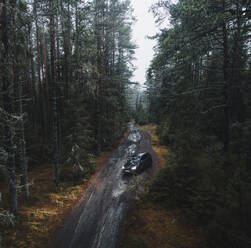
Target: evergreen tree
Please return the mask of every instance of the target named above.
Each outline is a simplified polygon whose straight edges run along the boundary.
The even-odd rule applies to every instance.
[[[249,141],[251,128],[249,107],[250,89],[247,83],[247,75],[250,75],[250,49],[249,45],[250,1],[238,1],[232,0],[216,1],[212,0],[206,1],[181,0],[171,5],[169,1],[160,1],[152,7],[158,21],[162,21],[166,13],[170,13],[171,21],[171,28],[165,28],[157,35],[158,45],[154,59],[148,71],[147,85],[150,102],[149,108],[151,115],[150,119],[159,124],[157,132],[163,143],[168,144],[174,156],[170,162],[171,166],[163,170],[152,186],[152,192],[168,204],[179,206],[191,216],[195,216],[208,232],[211,238],[209,243],[213,247],[247,247],[250,242],[247,224],[250,219],[250,208],[248,207],[251,197],[248,191],[250,187],[250,150]]]
[[[57,186],[60,182],[60,170],[67,159],[71,158],[68,163],[72,163],[73,172],[76,171],[76,164],[81,166],[88,173],[94,171],[93,162],[93,154],[109,149],[124,133],[128,119],[128,104],[126,94],[133,68],[130,63],[132,59],[135,46],[131,41],[131,24],[133,20],[129,1],[115,0],[103,0],[89,1],[71,0],[44,1],[38,0],[30,1],[0,0],[0,7],[0,108],[4,116],[1,120],[0,141],[0,148],[8,159],[3,163],[8,172],[10,205],[11,212],[17,215],[17,187],[25,188],[25,195],[29,196],[28,165],[37,161],[38,165],[44,162],[54,162],[55,175],[54,179]],[[21,185],[17,185],[20,176]]]

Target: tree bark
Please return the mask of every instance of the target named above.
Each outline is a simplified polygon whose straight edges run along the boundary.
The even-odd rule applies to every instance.
[[[68,57],[67,55],[68,61],[67,60],[68,64],[68,74],[69,72],[68,78],[69,82],[68,82],[66,94],[66,98],[68,98],[70,93],[70,89],[69,85],[73,84],[72,83],[72,56],[71,39],[71,16],[70,9],[70,5],[68,2]]]
[[[43,49],[44,59],[45,75],[45,79],[44,77],[45,81],[46,96],[47,108],[49,105],[49,92],[48,79],[48,75],[47,60],[47,47],[46,43],[45,30],[43,33]]]
[[[29,191],[28,176],[28,172],[26,154],[26,148],[25,141],[24,128],[23,111],[22,92],[22,86],[20,81],[19,80],[18,87],[18,96],[20,121],[19,122],[19,136],[20,134],[19,141],[19,150],[20,154],[19,155],[20,159],[21,177],[21,184],[24,188],[26,198],[27,197],[29,196]]]
[[[29,32],[28,30],[29,36],[29,50],[31,74],[30,76],[31,80],[30,89],[30,95],[32,99],[32,106],[29,106],[31,118],[32,120],[32,124],[34,128],[35,126],[36,120],[35,116],[36,100],[36,95],[35,78],[34,63],[33,52],[33,48],[31,34],[31,30],[32,28],[30,24],[29,26]]]
[[[39,37],[39,28],[38,24],[37,7],[37,0],[34,0],[34,9],[35,21],[36,37],[36,41],[37,59],[37,72],[38,76],[39,94],[40,98],[39,101],[39,105],[41,117],[42,132],[42,136],[43,140],[42,145],[43,147],[44,141],[44,137],[46,137],[46,131],[45,114],[44,103],[43,94],[43,90],[41,76],[41,55]]]
[[[66,38],[65,26],[64,9],[63,2],[64,1],[60,0],[61,14],[61,25],[63,38],[64,56],[64,64],[63,68],[64,72],[64,81],[65,79],[64,92],[64,93],[67,98],[68,92],[69,80],[69,76],[68,59],[68,50]]]
[[[50,0],[50,46],[51,66],[51,76],[53,92],[53,100],[52,98],[53,106],[53,123],[54,143],[54,178],[56,186],[60,185],[59,184],[59,152],[58,131],[58,125],[57,104],[57,92],[56,88],[55,67],[55,28],[54,30],[55,25],[54,8],[55,8],[54,1]]]
[[[229,91],[230,87],[229,82],[229,50],[228,37],[227,24],[224,22],[222,25],[223,45],[223,66],[224,86],[224,105],[225,103],[224,112],[224,143],[223,141],[224,147],[224,152],[227,153],[229,149],[229,137],[230,127],[229,108],[230,108],[229,103]],[[223,9],[225,9],[225,1],[223,1]]]
[[[11,52],[13,54],[13,45],[14,40],[12,31],[14,31],[14,20],[16,0],[10,2],[11,9],[9,11],[7,8],[7,1],[5,0],[0,1],[2,6],[1,17],[1,29],[2,33],[1,38],[3,45],[3,55],[1,59],[1,66],[4,73],[1,74],[2,78],[3,102],[3,106],[6,113],[9,114],[12,112],[12,101],[9,94],[9,88],[13,81],[13,72],[9,69],[13,70],[13,66],[11,66]],[[8,154],[7,163],[7,169],[9,177],[9,198],[10,212],[15,215],[19,214],[18,213],[17,193],[16,180],[16,172],[15,157],[14,140],[14,135],[15,129],[11,118],[5,119],[4,131],[4,139],[5,137],[4,148]]]
[[[102,76],[102,41],[100,28],[101,24],[100,17],[100,13],[101,9],[100,8],[101,2],[100,0],[96,0],[95,7],[95,28],[97,52],[96,57],[96,61],[98,73],[99,74],[98,76],[96,88],[96,96],[95,107],[96,123],[95,128],[97,144],[97,153],[101,153],[100,152],[102,148],[101,125],[101,117],[102,113],[101,106],[102,90],[101,92]]]

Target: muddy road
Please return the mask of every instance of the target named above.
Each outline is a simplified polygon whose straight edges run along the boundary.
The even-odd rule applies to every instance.
[[[118,247],[118,239],[120,231],[121,231],[122,223],[128,211],[134,195],[133,193],[127,190],[130,183],[131,177],[126,177],[122,176],[122,166],[130,155],[139,152],[151,152],[153,159],[153,167],[142,173],[140,176],[146,179],[151,176],[158,163],[156,156],[151,147],[151,142],[150,135],[145,132],[138,129],[131,123],[129,125],[129,136],[118,148],[100,170],[94,181],[89,187],[86,192],[72,212],[72,213],[62,229],[57,233],[56,238],[50,248],[114,248]]]

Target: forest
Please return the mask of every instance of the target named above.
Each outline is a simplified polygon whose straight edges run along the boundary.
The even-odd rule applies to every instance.
[[[80,178],[89,179],[96,170],[95,160],[102,152],[114,149],[127,131],[128,123],[133,117],[139,126],[151,123],[157,126],[156,133],[162,144],[168,147],[167,165],[160,169],[148,185],[146,197],[153,202],[157,202],[166,209],[178,209],[190,222],[202,229],[206,237],[204,248],[251,248],[251,83],[251,0],[245,0],[158,0],[154,1],[151,10],[160,29],[152,39],[156,40],[155,54],[146,73],[145,92],[132,79],[135,68],[133,64],[136,46],[132,38],[132,29],[135,19],[129,0],[0,0],[0,246],[7,227],[18,225],[19,204],[34,197],[34,183],[29,174],[37,170],[47,172],[49,164],[54,172],[48,177],[57,191],[65,182],[65,176],[73,184],[81,183]],[[170,24],[164,25],[168,19]]]
[[[60,172],[67,163],[72,165],[73,180],[77,180],[81,176],[85,176],[95,172],[93,157],[97,156],[101,151],[109,150],[125,132],[130,112],[127,97],[133,69],[132,61],[136,45],[131,40],[131,27],[134,20],[129,1],[112,0],[108,1],[100,0],[91,1],[71,0],[50,0],[46,1],[34,0],[0,0],[0,135],[0,164],[1,200],[6,208],[1,209],[0,218],[3,225],[10,225],[14,217],[18,215],[19,201],[30,196],[30,187],[32,183],[28,172],[45,163],[51,163],[54,167],[54,175],[50,175],[56,186],[60,185],[61,179]]]
[[[174,3],[164,0],[158,2],[152,6],[152,10],[158,23],[162,23],[169,17],[171,25],[162,29],[154,38],[158,43],[155,49],[155,55],[147,72],[147,90],[139,103],[138,123],[143,124],[150,122],[158,124],[157,133],[163,143],[169,147],[170,154],[167,162],[168,166],[161,170],[150,186],[150,197],[161,203],[167,208],[178,208],[204,230],[207,235],[208,242],[204,247],[217,247],[246,248],[251,246],[250,232],[251,214],[251,169],[251,110],[250,106],[251,94],[251,2],[247,0],[211,0],[207,1],[181,0]]]

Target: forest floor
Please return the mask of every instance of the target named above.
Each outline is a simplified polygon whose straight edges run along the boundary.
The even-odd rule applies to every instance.
[[[100,170],[102,166],[109,158],[114,151],[100,153],[99,157],[96,158],[96,173],[91,175],[75,184],[72,181],[72,165],[65,166],[61,174],[64,174],[59,187],[56,187],[53,181],[53,176],[54,170],[52,164],[46,164],[35,167],[29,172],[29,178],[32,183],[30,187],[30,197],[26,200],[19,192],[19,215],[17,216],[15,226],[7,228],[0,227],[0,231],[2,238],[2,248],[44,248],[48,246],[51,241],[55,237],[55,233],[64,223],[67,217],[77,203]],[[2,192],[2,200],[0,203],[0,208],[4,209],[8,209],[7,191],[6,193],[7,186],[5,182],[0,185],[0,192]],[[128,133],[124,136],[127,137]],[[119,142],[121,143],[124,138]]]
[[[159,165],[156,154],[152,149],[150,135],[146,132],[136,128],[132,121],[129,125],[129,136],[119,146],[106,163],[102,167],[98,175],[92,183],[87,191],[80,200],[78,204],[74,209],[62,228],[57,233],[54,241],[50,247],[55,248],[121,248],[120,240],[123,224],[128,217],[134,199],[137,195],[134,190],[136,183],[141,191],[143,183],[150,179]],[[153,166],[147,170],[141,173],[137,177],[123,175],[122,166],[125,164],[129,157],[140,152],[147,152],[151,153],[153,160]]]
[[[150,248],[154,247],[163,248],[201,248],[201,233],[199,229],[193,226],[185,220],[181,213],[179,213],[174,210],[169,210],[165,209],[158,204],[153,202],[148,199],[143,198],[134,204],[130,215],[124,225],[124,229],[121,243],[123,244],[122,248]],[[167,166],[166,161],[168,154],[168,148],[160,144],[159,140],[155,133],[156,126],[152,125],[140,126],[140,128],[150,134],[152,139],[152,147],[159,159],[160,167]]]
[[[132,127],[130,135],[122,140],[119,148],[114,151],[101,154],[97,159],[97,167],[96,174],[74,185],[71,181],[71,167],[64,168],[64,180],[57,189],[53,182],[53,166],[48,164],[33,169],[29,174],[30,179],[33,183],[31,187],[31,195],[29,199],[19,201],[19,214],[15,228],[0,229],[3,237],[3,248],[44,248],[53,245],[50,247],[69,247],[68,241],[72,243],[74,248],[79,247],[101,247],[150,248],[154,247],[165,248],[199,248],[200,234],[199,230],[186,223],[182,215],[170,210],[164,209],[159,205],[148,200],[138,201],[131,206],[131,194],[127,189],[130,185],[130,179],[121,179],[121,167],[132,148],[136,151],[147,151],[151,153],[153,158],[153,167],[140,175],[145,181],[151,179],[158,169],[165,165],[168,154],[167,147],[160,145],[158,138],[155,134],[155,126],[150,126],[141,127],[142,131]],[[120,233],[122,228],[122,239],[118,240],[120,246],[116,246],[116,233]],[[139,143],[132,142],[129,137],[139,134]],[[122,212],[115,214],[120,208]],[[62,228],[62,232],[57,231]]]

